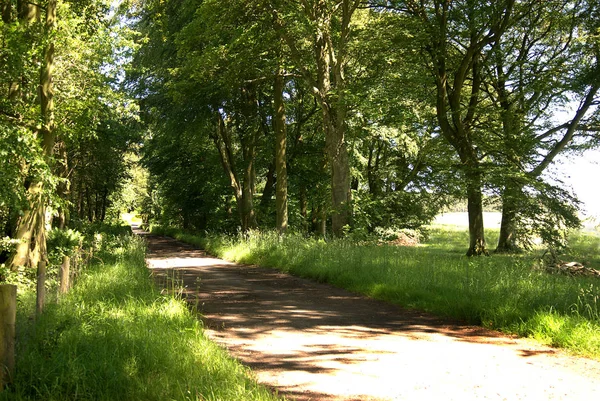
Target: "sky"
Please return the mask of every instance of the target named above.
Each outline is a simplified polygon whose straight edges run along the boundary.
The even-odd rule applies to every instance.
[[[582,217],[587,220],[583,222],[586,229],[593,229],[600,224],[600,149],[587,151],[582,155],[577,155],[559,156],[554,170],[561,176],[564,183],[571,186],[576,195],[582,202],[585,213]],[[443,224],[450,224],[468,226],[468,219],[465,213],[446,213],[436,217],[436,223]],[[487,228],[500,228],[500,213],[490,212],[484,214],[484,221]]]
[[[581,156],[568,155],[561,158],[561,165],[557,166],[557,171],[564,173],[564,182],[570,185],[578,197],[583,203],[588,215],[596,218],[600,223],[600,150],[589,150]]]

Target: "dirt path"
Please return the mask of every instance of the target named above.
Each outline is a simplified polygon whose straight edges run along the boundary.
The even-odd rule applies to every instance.
[[[334,400],[576,400],[600,401],[600,362],[568,356],[559,351],[475,327],[457,325],[444,320],[406,310],[328,286],[255,266],[242,266],[207,256],[204,252],[168,238],[146,235],[149,245],[147,264],[160,281],[174,273],[184,281],[186,297],[197,305],[210,337],[229,349],[230,353],[254,370],[259,381],[298,401]]]

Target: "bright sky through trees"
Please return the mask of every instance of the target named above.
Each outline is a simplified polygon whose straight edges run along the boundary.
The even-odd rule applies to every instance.
[[[578,197],[584,205],[586,215],[600,219],[600,185],[598,185],[598,177],[600,177],[600,150],[589,150],[581,156],[571,155],[566,156],[561,159],[562,164],[557,167],[564,175],[564,181],[571,186]]]

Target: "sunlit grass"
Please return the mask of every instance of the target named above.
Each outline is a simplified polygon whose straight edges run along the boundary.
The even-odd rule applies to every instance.
[[[138,225],[142,223],[142,219],[141,218],[136,212],[131,212],[133,213],[121,213],[121,220],[125,222],[127,225],[138,224]]]
[[[26,312],[31,306],[31,298],[23,297],[18,324],[17,374],[14,387],[9,391],[0,394],[0,400],[43,400],[48,401],[81,400],[141,400],[145,401],[186,400],[276,400],[270,391],[256,384],[250,372],[204,336],[201,324],[191,313],[184,302],[173,297],[162,295],[152,286],[144,260],[145,243],[133,237],[118,242],[124,247],[117,255],[104,255],[105,262],[85,271],[73,290],[58,303],[48,305],[43,315],[34,323]]]
[[[468,233],[463,229],[436,226],[430,228],[428,241],[418,247],[402,247],[372,244],[360,245],[346,241],[326,241],[304,238],[297,235],[280,236],[275,233],[251,233],[245,237],[207,236],[200,238],[171,231],[171,235],[203,247],[214,254],[233,261],[272,267],[300,276],[307,277],[404,306],[458,319],[465,322],[537,339],[545,343],[566,348],[572,352],[600,359],[600,280],[593,278],[572,277],[549,274],[539,267],[540,252],[525,253],[520,255],[493,255],[489,257],[469,258],[465,256]],[[579,258],[593,265],[600,260],[600,238],[592,234],[579,234],[572,238],[570,252],[565,258]],[[498,230],[489,230],[486,234],[490,245],[497,241]]]
[[[574,233],[570,238],[570,250],[569,255],[572,259],[580,262],[587,266],[600,270],[600,232],[596,231],[582,232]]]

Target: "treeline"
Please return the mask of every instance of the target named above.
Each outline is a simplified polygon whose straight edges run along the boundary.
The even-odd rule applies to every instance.
[[[108,220],[115,214],[121,200],[119,192],[127,175],[128,161],[124,154],[131,151],[140,139],[135,106],[118,88],[122,74],[119,65],[128,49],[127,38],[120,33],[124,28],[110,2],[102,0],[82,1],[45,0],[38,2],[15,0],[0,0],[1,18],[0,27],[0,282],[23,267],[37,269],[39,277],[43,277],[48,263],[48,229],[54,227],[63,231],[68,227],[83,230],[83,225]],[[71,235],[74,231],[66,231],[62,237]]]
[[[377,227],[416,227],[430,220],[443,206],[461,199],[468,202],[470,242],[467,255],[487,254],[482,215],[486,198],[501,199],[503,217],[497,251],[514,251],[526,245],[533,234],[554,245],[561,240],[562,229],[578,226],[577,199],[549,172],[560,153],[580,151],[598,145],[598,116],[600,3],[594,0],[411,1],[309,0],[304,1],[172,0],[132,4],[127,18],[139,35],[127,82],[138,99],[148,128],[143,161],[150,172],[150,191],[143,210],[149,220],[196,229],[247,230],[256,227],[274,227],[282,233],[288,228],[343,237],[348,232],[371,232]]]

